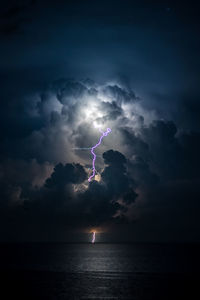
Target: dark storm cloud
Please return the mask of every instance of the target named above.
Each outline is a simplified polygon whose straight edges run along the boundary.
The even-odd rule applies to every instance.
[[[123,142],[129,146],[130,154],[133,155],[132,162],[138,164],[144,164],[144,170],[149,165],[157,174],[161,179],[190,178],[198,178],[199,158],[199,144],[200,140],[199,136],[199,132],[190,131],[186,132],[177,129],[175,123],[171,121],[155,120],[148,126],[142,126],[140,133],[136,135],[134,131],[128,127],[121,128],[120,131],[123,137]]]
[[[200,141],[199,133],[179,130],[173,121],[155,120],[147,124],[148,112],[139,108],[141,101],[129,97],[130,91],[122,87],[118,89],[113,85],[115,93],[106,97],[104,91],[108,85],[102,86],[92,81],[79,81],[71,79],[56,80],[43,92],[39,92],[30,107],[26,104],[25,110],[29,116],[27,121],[32,123],[34,119],[41,120],[38,128],[33,126],[30,135],[14,139],[15,147],[8,153],[15,153],[15,158],[1,165],[1,196],[3,200],[1,204],[3,214],[11,213],[13,220],[21,226],[27,223],[34,231],[34,225],[37,219],[37,226],[50,226],[52,219],[56,228],[97,226],[104,224],[131,222],[132,214],[128,208],[133,205],[138,213],[138,201],[144,193],[148,192],[144,201],[151,198],[151,191],[158,195],[168,181],[187,180],[198,178]],[[96,112],[96,120],[106,124],[111,121],[113,133],[115,137],[111,144],[109,139],[105,140],[109,145],[114,144],[123,151],[125,155],[118,151],[110,150],[103,153],[104,166],[99,159],[97,166],[101,181],[93,181],[88,186],[84,186],[88,176],[86,167],[90,158],[87,152],[76,151],[74,157],[70,150],[73,146],[88,147],[97,141],[97,134],[91,130],[91,121],[82,115],[85,109],[87,114],[92,107],[91,102],[98,108],[87,118],[94,118]],[[147,214],[145,208],[139,207],[139,215]],[[69,162],[78,158],[82,159],[82,164]],[[22,160],[21,150],[26,155],[28,160]],[[13,141],[10,136],[7,140],[8,145],[12,145]],[[160,212],[152,206],[151,210],[158,214]],[[30,164],[32,157],[38,158],[34,162]],[[67,160],[61,156],[67,157],[68,163],[59,163]],[[173,198],[181,197],[181,191]],[[91,93],[91,85],[96,88]],[[56,166],[52,173],[52,165]],[[152,201],[149,206],[156,204]],[[119,98],[115,95],[119,91]],[[21,177],[16,174],[22,172]]]
[[[176,125],[172,122],[156,121],[151,124],[149,128],[145,128],[143,131],[143,137],[145,141],[147,141],[154,168],[158,170],[159,174],[165,178],[172,179],[185,179],[196,178],[199,176],[198,172],[200,160],[199,159],[199,155],[200,139],[199,132],[182,132],[178,133]]]
[[[148,128],[144,128],[142,133],[144,140],[148,143],[151,160],[155,167],[155,168],[160,175],[166,177],[164,176],[176,177],[179,170],[180,163],[178,161],[180,157],[179,155],[181,150],[177,139],[175,136],[177,132],[177,128],[173,122],[167,122],[158,120],[160,121],[154,121]]]
[[[49,163],[39,164],[36,159],[28,161],[24,160],[16,160],[8,159],[1,162],[0,167],[0,193],[1,217],[3,218],[10,214],[14,214],[15,211],[23,207],[24,203],[28,198],[24,195],[31,190],[37,189],[43,186],[46,178],[50,175],[52,171],[52,167]]]
[[[127,92],[123,89],[116,85],[112,86],[108,85],[104,90],[104,92],[107,97],[114,98],[116,102],[120,105],[124,102],[130,102],[138,100],[138,97],[131,91],[132,92]]]
[[[139,152],[129,164],[129,169],[138,186],[153,186],[153,185],[158,183],[159,181],[159,176],[151,171],[149,164],[149,160],[148,162],[143,158],[141,156],[137,156],[139,155]]]
[[[47,179],[45,187],[49,188],[58,186],[62,186],[66,184],[71,183],[75,184],[82,183],[87,177],[87,175],[82,166],[78,164],[66,164],[64,167],[62,164],[58,164],[54,169],[54,171],[51,176],[51,177]]]
[[[126,159],[123,154],[120,153],[116,151],[110,150],[103,154],[103,156],[105,163],[112,166],[113,165],[115,165],[119,167],[123,172],[124,170],[124,164],[126,163]]]
[[[104,170],[101,176],[103,180],[106,184],[108,188],[109,192],[109,193],[118,198],[121,197],[123,202],[129,204],[135,201],[137,195],[133,189],[135,187],[134,185],[134,181],[131,177],[130,174],[127,173],[127,169],[126,164],[127,163],[126,159],[123,154],[117,151],[109,150],[103,154],[104,162],[108,165]]]
[[[156,186],[155,185],[143,191],[143,195],[140,201],[143,202],[143,206],[142,210],[139,203],[135,206],[134,211],[135,214],[139,213],[140,216],[132,227],[134,232],[134,239],[140,241],[149,241],[180,242],[184,241],[189,242],[199,241],[199,232],[200,228],[199,217],[199,200],[200,194],[199,183],[200,185],[199,179],[193,180],[181,180],[165,182]]]
[[[57,93],[57,97],[63,104],[65,103],[69,104],[69,101],[73,101],[72,102],[77,100],[77,98],[81,98],[84,94],[84,93],[88,92],[88,89],[80,82],[73,80],[67,80],[69,81],[63,80],[63,85],[60,85],[58,81],[58,85],[59,84]],[[55,84],[55,88],[57,86],[56,82]]]
[[[94,180],[85,191],[81,186],[77,193],[69,192],[69,185],[68,190],[65,188],[67,184],[73,183],[78,184],[82,183],[86,178],[86,174],[82,166],[69,164],[65,165],[57,165],[54,170],[50,178],[46,180],[45,186],[50,192],[51,195],[53,189],[55,192],[55,186],[59,196],[54,195],[53,199],[63,199],[63,208],[65,211],[65,215],[66,223],[73,224],[74,226],[87,225],[100,225],[105,222],[118,221],[124,218],[123,214],[127,209],[126,205],[119,204],[118,202],[119,196],[124,204],[129,204],[135,201],[137,195],[134,191],[134,186],[133,181],[126,172],[126,158],[118,151],[109,150],[103,154],[104,162],[109,165],[103,170],[102,177],[103,181],[98,182]],[[77,168],[76,172],[72,172],[75,166]],[[70,203],[68,212],[68,206],[68,202]],[[70,197],[72,198],[72,202],[70,202]]]
[[[87,175],[83,167],[79,164],[68,164],[64,165],[60,164],[56,165],[51,175],[42,186],[35,188],[28,187],[25,189],[18,185],[18,189],[13,187],[12,192],[12,196],[18,197],[18,203],[10,208],[12,212],[15,211],[15,220],[22,224],[27,221],[28,226],[34,226],[36,219],[38,224],[49,224],[53,221],[55,226],[73,226],[76,228],[82,226],[98,226],[109,222],[119,223],[126,220],[124,213],[127,211],[128,205],[134,202],[137,195],[134,191],[133,181],[126,172],[126,158],[120,153],[116,151],[110,150],[103,154],[104,159],[109,165],[105,169],[102,175],[103,181],[98,182],[94,180],[89,185],[87,189],[81,185],[87,179]],[[118,203],[119,196],[123,204]],[[116,180],[118,184],[118,188],[114,183]],[[109,178],[105,175],[110,172]],[[18,213],[18,207],[22,208]],[[31,221],[30,225],[27,218]]]
[[[88,189],[80,196],[80,198],[83,204],[82,207],[82,212],[81,216],[82,224],[89,226],[98,226],[104,224],[104,223],[115,222],[122,217],[121,215],[125,209],[125,208],[116,201],[113,197],[112,193],[109,193],[107,186],[103,184],[96,181],[92,181]],[[120,214],[121,216],[115,217],[116,213]]]
[[[148,159],[150,155],[149,150],[149,146],[141,137],[137,136],[136,135],[134,131],[130,128],[125,127],[120,129],[121,132],[123,137],[123,142],[128,145],[131,149],[131,154],[134,155],[140,155],[143,159],[148,160]]]

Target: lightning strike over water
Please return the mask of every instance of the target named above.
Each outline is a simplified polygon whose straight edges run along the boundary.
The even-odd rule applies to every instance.
[[[95,236],[96,234],[94,230],[92,237],[92,243],[95,243]]]
[[[101,129],[100,131],[102,134],[97,144],[91,148],[91,152],[93,156],[92,166],[92,170],[93,170],[92,174],[89,178],[88,180],[90,183],[91,179],[95,176],[95,170],[96,172],[95,166],[96,154],[94,153],[94,149],[98,147],[101,144],[103,137],[107,136],[111,131],[110,127],[109,129],[108,127],[107,129],[104,133]]]

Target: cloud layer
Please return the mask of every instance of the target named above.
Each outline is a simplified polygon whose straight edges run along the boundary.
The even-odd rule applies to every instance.
[[[55,231],[61,228],[86,228],[94,226],[109,226],[113,224],[125,224],[137,222],[142,218],[144,223],[149,221],[149,215],[157,215],[162,214],[162,208],[151,200],[154,193],[162,204],[162,198],[165,194],[164,205],[169,202],[168,207],[171,207],[171,201],[176,201],[181,206],[181,196],[184,202],[189,200],[193,180],[198,180],[200,164],[199,156],[200,148],[200,133],[188,131],[178,128],[174,121],[164,119],[155,112],[144,108],[142,99],[130,89],[116,82],[104,84],[99,84],[90,79],[83,80],[61,79],[50,84],[45,90],[26,96],[22,123],[9,134],[2,134],[2,142],[0,172],[2,222],[6,222],[3,215],[11,215],[13,222],[21,226],[26,226],[32,231],[39,226],[49,226],[53,222]],[[97,155],[95,180],[89,183],[87,179],[91,173],[92,157],[89,148],[96,144],[100,136],[99,128],[103,130],[109,127],[113,130],[110,135],[104,138],[102,145],[95,151]],[[177,222],[184,217],[177,214]],[[18,112],[13,109],[13,115],[17,116]],[[199,207],[196,201],[194,211]],[[8,225],[8,231],[12,230],[12,226]],[[188,189],[183,188],[188,182]],[[169,186],[173,188],[169,194]],[[149,207],[151,212],[146,213]]]

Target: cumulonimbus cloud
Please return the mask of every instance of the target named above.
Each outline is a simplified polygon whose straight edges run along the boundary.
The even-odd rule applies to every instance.
[[[5,139],[0,156],[9,158],[0,165],[1,194],[3,211],[16,210],[16,219],[19,214],[22,222],[26,220],[26,214],[36,220],[37,216],[40,221],[53,218],[62,221],[62,224],[87,226],[119,221],[124,219],[130,207],[139,199],[140,191],[153,188],[168,181],[186,180],[198,177],[200,144],[200,136],[198,132],[182,132],[173,121],[164,120],[160,118],[153,112],[150,113],[142,107],[142,100],[132,91],[116,83],[100,85],[90,80],[79,81],[62,79],[54,82],[44,91],[31,96],[31,105],[25,108],[26,117],[24,125],[32,128],[29,133],[16,138]],[[87,179],[90,173],[92,158],[89,150],[98,140],[100,135],[99,128],[103,129],[109,127],[113,131],[96,151],[97,155],[96,167],[98,175],[89,185]],[[20,172],[20,181],[18,176],[13,176],[13,172]],[[25,166],[26,172],[22,171]]]

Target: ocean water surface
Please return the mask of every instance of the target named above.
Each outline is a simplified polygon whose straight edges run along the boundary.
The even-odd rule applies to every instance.
[[[12,297],[31,299],[137,299],[182,299],[187,296],[191,300],[194,294],[196,299],[198,292],[200,264],[199,261],[200,249],[200,245],[177,244],[103,244],[99,243],[93,244],[37,243],[31,243],[29,244],[1,244],[0,250],[1,283],[2,287],[0,294],[5,295],[3,299],[15,299]]]

